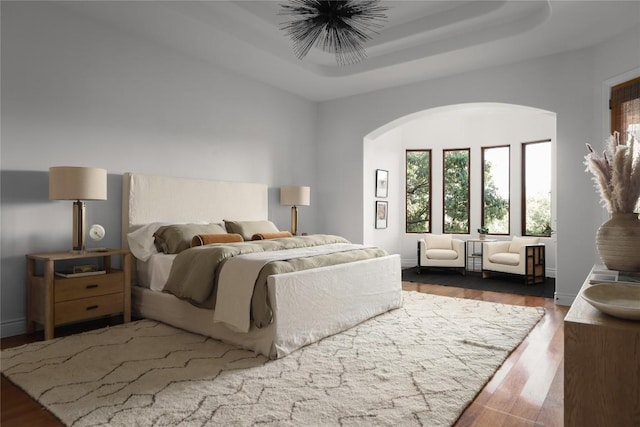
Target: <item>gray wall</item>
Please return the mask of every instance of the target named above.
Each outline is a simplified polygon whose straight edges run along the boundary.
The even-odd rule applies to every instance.
[[[363,211],[363,138],[371,132],[392,121],[409,114],[435,107],[473,102],[496,102],[528,106],[557,113],[557,296],[560,303],[569,304],[576,295],[593,263],[598,261],[594,243],[596,229],[603,221],[603,213],[595,190],[583,164],[586,141],[601,146],[608,132],[607,100],[604,96],[607,83],[634,72],[640,76],[640,26],[635,28],[599,46],[510,65],[433,80],[322,103],[320,107],[317,144],[319,200],[317,206],[321,229],[358,241],[363,239],[363,215],[371,214]]]
[[[48,200],[48,167],[59,165],[94,166],[108,170],[108,201],[87,202],[87,224],[99,223],[105,226],[108,235],[99,245],[120,247],[122,173],[129,172],[265,183],[270,187],[270,218],[282,229],[289,229],[290,209],[278,203],[278,186],[287,184],[310,185],[315,190],[314,140],[317,104],[234,73],[184,56],[89,19],[74,15],[63,8],[47,2],[2,2],[1,19],[2,42],[1,217],[1,308],[2,336],[20,333],[24,327],[25,253],[71,249],[72,202]],[[300,230],[315,232],[314,209],[303,207],[300,213]]]
[[[605,86],[640,66],[640,28],[593,48],[317,104],[200,61],[67,11],[49,2],[1,2],[2,35],[1,224],[0,286],[2,337],[24,331],[24,253],[60,250],[71,246],[71,203],[47,200],[48,167],[58,165],[98,166],[108,169],[108,201],[88,203],[87,223],[102,223],[108,231],[103,246],[120,246],[121,174],[127,171],[178,176],[268,183],[270,187],[270,217],[283,229],[289,228],[289,208],[278,205],[278,187],[287,183],[312,186],[312,206],[301,209],[300,228],[306,231],[341,234],[357,243],[363,240],[363,182],[363,138],[372,131],[404,115],[439,106],[472,102],[503,102],[539,108],[557,113],[558,211],[558,290],[570,301],[597,257],[593,243],[596,230],[604,216],[582,163],[585,142],[599,144],[607,134]]]

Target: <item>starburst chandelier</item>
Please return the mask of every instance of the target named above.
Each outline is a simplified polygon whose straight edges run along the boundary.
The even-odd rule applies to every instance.
[[[371,38],[371,33],[376,33],[386,18],[385,12],[388,8],[379,5],[380,0],[348,0],[334,1],[312,0],[292,0],[281,4],[280,15],[290,15],[293,19],[281,25],[281,29],[287,33],[294,43],[294,52],[299,59],[303,59],[314,45],[323,50],[335,54],[337,63],[341,66],[358,62],[366,58],[366,53],[362,44]]]

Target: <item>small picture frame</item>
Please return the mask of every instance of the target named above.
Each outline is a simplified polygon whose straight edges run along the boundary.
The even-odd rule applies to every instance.
[[[388,202],[384,201],[375,201],[375,229],[383,229],[387,228],[388,216]]]
[[[385,198],[388,197],[388,170],[376,169],[376,182],[375,197]]]

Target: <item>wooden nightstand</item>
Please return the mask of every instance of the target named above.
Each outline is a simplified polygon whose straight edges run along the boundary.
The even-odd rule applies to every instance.
[[[131,255],[129,251],[117,249],[109,249],[105,251],[76,253],[62,252],[31,254],[26,255],[27,263],[27,308],[27,333],[34,332],[36,322],[44,325],[44,340],[53,339],[55,326],[123,312],[124,323],[131,321],[131,293],[130,289],[131,277],[130,271]],[[98,260],[106,274],[70,278],[56,277],[55,272],[55,263],[59,261],[81,261],[86,259]],[[122,270],[111,268],[111,256],[122,256]],[[41,274],[37,273],[37,261],[44,262],[44,268]]]

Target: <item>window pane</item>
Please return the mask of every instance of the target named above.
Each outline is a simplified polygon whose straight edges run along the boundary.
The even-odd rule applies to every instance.
[[[523,211],[523,235],[546,236],[551,235],[551,147],[550,140],[542,141],[523,144],[523,198],[524,202]]]
[[[470,149],[461,149],[457,150],[443,150],[443,200],[444,211],[443,220],[443,229],[444,233],[460,233],[464,234],[469,233],[469,179]]]
[[[510,235],[510,146],[501,146],[499,147],[482,147],[483,175],[482,214],[482,225],[488,229],[488,233]]]
[[[431,232],[431,150],[406,150],[406,233],[418,233]]]

